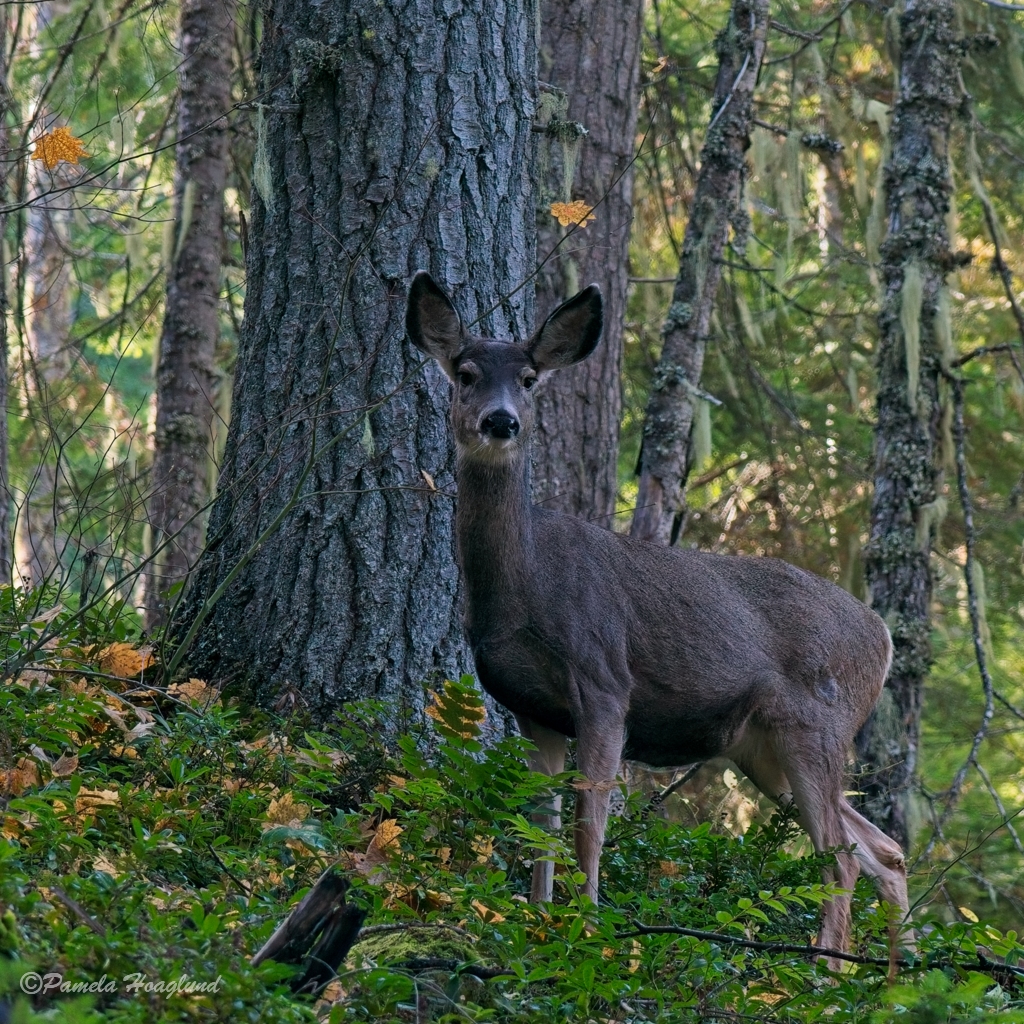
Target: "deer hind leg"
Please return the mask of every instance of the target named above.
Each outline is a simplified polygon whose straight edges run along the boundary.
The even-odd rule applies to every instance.
[[[815,850],[820,853],[832,848],[853,845],[845,825],[843,809],[849,806],[843,793],[843,766],[824,749],[820,749],[815,755],[786,751],[781,758],[793,785],[793,798],[796,804],[800,823],[808,832]],[[850,895],[840,895],[822,906],[822,922],[817,944],[823,948],[844,951],[848,950],[850,927]],[[823,869],[824,881],[836,881],[844,890],[852,890],[859,873],[858,859],[850,853],[836,853],[836,866]],[[834,970],[839,964],[830,960],[830,965]]]
[[[536,749],[528,753],[528,762],[531,770],[551,776],[564,772],[566,752],[566,737],[531,720],[516,716],[521,734],[532,742]],[[554,863],[549,860],[534,859],[530,899],[531,903],[551,902],[553,895]],[[530,816],[534,822],[553,831],[561,828],[561,796],[552,792],[546,801]]]
[[[780,748],[779,738],[765,730],[751,728],[737,746],[727,754],[765,795],[780,804],[795,803],[800,824],[808,833],[816,851],[821,852],[835,847],[851,845],[841,808],[849,806],[842,794],[842,765],[834,761],[825,750],[804,753]],[[841,895],[823,906],[818,945],[828,949],[845,950],[848,944],[850,921],[850,897]],[[824,870],[825,882],[836,881],[843,889],[852,889],[858,874],[858,860],[849,854],[837,854],[835,867]]]
[[[909,925],[909,905],[904,852],[898,844],[844,801],[841,809],[849,843],[855,844],[855,853],[863,871],[875,881],[880,897],[898,911],[899,918],[893,931],[894,941],[898,927],[902,944],[913,950],[915,941],[913,929]]]

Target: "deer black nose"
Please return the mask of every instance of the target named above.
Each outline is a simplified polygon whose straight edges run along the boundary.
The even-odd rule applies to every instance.
[[[482,423],[482,430],[497,439],[509,439],[515,437],[520,429],[520,424],[514,416],[502,409],[488,415]]]

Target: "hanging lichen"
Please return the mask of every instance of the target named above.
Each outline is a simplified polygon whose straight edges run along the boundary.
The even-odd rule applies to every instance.
[[[919,550],[926,551],[930,549],[933,533],[937,536],[937,530],[947,515],[948,509],[947,499],[940,494],[933,501],[921,506],[917,511],[916,526],[916,543]]]
[[[776,176],[776,190],[779,200],[780,209],[787,222],[786,258],[788,263],[792,258],[792,245],[795,232],[799,224],[803,197],[800,158],[800,137],[794,132],[787,139],[783,147],[782,166]]]
[[[852,412],[856,412],[859,405],[859,388],[858,377],[856,369],[852,362],[848,367],[846,378],[846,384],[850,400]]]
[[[764,344],[763,334],[754,322],[750,308],[741,292],[736,292],[736,304],[740,320],[745,333],[752,344],[760,346]]]
[[[578,163],[583,137],[589,133],[580,122],[552,118],[548,124],[546,134],[560,145],[562,160],[562,194],[564,203],[572,202],[572,187]]]
[[[192,222],[195,202],[196,186],[194,179],[190,179],[186,182],[182,197],[182,201],[177,234],[173,257],[175,262],[180,256]]]
[[[778,149],[773,138],[766,130],[755,127],[751,134],[751,148],[750,153],[752,176],[759,181],[766,181],[770,169],[774,164]]]
[[[953,361],[956,357],[952,333],[950,298],[948,286],[942,285],[938,290],[934,329],[940,355],[940,361],[943,369],[948,372]]]
[[[707,280],[708,272],[710,265],[710,248],[712,231],[706,229],[697,244],[694,255],[695,292],[696,298],[695,303],[699,307]]]
[[[972,561],[972,579],[977,607],[980,637],[986,657],[990,664],[995,662],[990,628],[987,621],[987,600],[984,570],[980,562],[975,557]]]
[[[889,158],[889,145],[886,139],[876,173],[874,191],[870,210],[865,230],[865,245],[868,262],[875,267],[879,262],[879,246],[882,239],[886,205],[885,178],[885,165]]]
[[[1024,99],[1024,64],[1021,57],[1021,39],[1016,35],[1007,42],[1007,61],[1011,79],[1020,97]]]
[[[699,470],[710,460],[712,452],[712,434],[710,408],[710,402],[699,398],[694,400],[694,414],[692,434],[693,467]]]
[[[869,195],[866,166],[864,158],[863,145],[856,146],[855,161],[854,195],[857,206],[862,211],[868,207]]]
[[[729,398],[739,398],[739,389],[736,385],[736,378],[733,376],[732,369],[729,365],[729,359],[725,352],[725,346],[721,344],[715,345],[715,352],[718,357],[718,369],[725,384],[725,390],[729,392]]]
[[[967,150],[967,160],[968,176],[973,191],[988,213],[994,225],[997,244],[1006,248],[1008,244],[1004,229],[981,177],[981,162],[977,153],[975,135],[973,131],[969,135]]]
[[[161,261],[164,269],[165,275],[169,277],[173,271],[173,267],[175,236],[175,223],[173,219],[169,219],[163,222],[162,230],[161,253]]]
[[[274,208],[273,181],[267,149],[267,128],[264,107],[261,103],[257,108],[256,127],[256,139],[252,179],[255,187],[268,213],[272,212]]]
[[[941,410],[939,430],[939,461],[943,470],[951,475],[956,472],[956,452],[952,429],[954,412],[953,405],[947,396]]]
[[[903,332],[907,377],[907,390],[908,406],[913,414],[917,415],[917,396],[920,368],[920,329],[924,279],[919,264],[911,263],[905,268],[901,297],[900,321]]]

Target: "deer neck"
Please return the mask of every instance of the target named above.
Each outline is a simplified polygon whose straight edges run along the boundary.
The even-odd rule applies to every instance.
[[[514,604],[526,593],[533,559],[533,530],[530,492],[529,453],[521,448],[513,458],[499,464],[488,464],[460,458],[458,466],[457,539],[462,570],[467,584],[467,624],[471,641],[496,628],[507,629],[516,618]]]

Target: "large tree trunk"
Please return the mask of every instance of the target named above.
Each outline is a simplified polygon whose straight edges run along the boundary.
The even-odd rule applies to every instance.
[[[159,352],[155,446],[149,512],[154,559],[146,587],[146,618],[149,629],[165,623],[168,588],[185,580],[201,549],[216,424],[217,376],[215,362],[218,327],[228,134],[225,114],[230,105],[233,4],[228,0],[183,0],[180,13],[182,58],[179,73],[178,143],[176,149],[175,211],[175,248],[167,283],[167,299]]]
[[[939,390],[943,351],[939,339],[939,300],[946,276],[956,265],[946,224],[952,185],[947,164],[950,128],[962,99],[959,83],[959,50],[953,0],[908,0],[900,19],[899,90],[890,131],[890,158],[885,169],[889,236],[880,250],[883,302],[879,316],[878,417],[870,539],[865,551],[865,570],[873,607],[887,620],[893,635],[895,655],[882,700],[856,741],[865,776],[859,781],[864,811],[874,822],[906,848],[911,841],[910,788],[916,771],[923,684],[931,662],[930,631],[931,574],[928,558],[934,538],[934,504],[941,481],[935,452],[942,411]]]
[[[12,500],[9,484],[9,455],[7,422],[8,402],[8,296],[7,289],[9,269],[3,255],[2,242],[6,237],[7,215],[0,212],[0,585],[11,582],[12,556],[9,518]],[[5,7],[0,10],[0,211],[6,207],[7,199],[6,183],[10,157],[7,127],[7,113],[10,105],[7,61],[9,8]]]
[[[447,380],[412,351],[403,331],[406,284],[415,269],[429,269],[477,332],[524,340],[533,320],[532,288],[519,288],[534,268],[534,209],[529,175],[535,74],[534,28],[527,0],[469,0],[443,20],[430,0],[414,0],[402,8],[373,0],[274,0],[264,15],[253,212],[247,260],[248,283],[229,434],[205,550],[177,626],[178,639],[194,637],[189,664],[196,673],[244,682],[258,698],[293,687],[320,713],[354,697],[377,696],[393,709],[422,706],[422,681],[454,676],[470,668],[460,623],[460,587],[453,546],[454,461],[449,440]]]
[[[542,258],[554,250],[563,234],[549,211],[550,202],[574,199],[564,191],[574,180],[565,170],[565,150],[558,140],[560,126],[574,122],[584,127],[574,179],[576,195],[592,206],[598,204],[595,221],[573,235],[540,270],[537,283],[537,311],[543,317],[582,286],[595,281],[601,286],[606,306],[603,340],[593,357],[546,381],[536,403],[536,436],[533,459],[533,494],[535,502],[611,525],[616,503],[618,440],[621,411],[621,365],[628,271],[628,246],[632,213],[633,163],[639,95],[639,58],[643,3],[639,0],[609,3],[598,0],[547,0],[542,4],[540,78],[551,87],[548,131],[540,142],[542,155],[538,185],[538,253]]]
[[[675,541],[685,509],[685,486],[690,464],[691,437],[709,327],[730,227],[746,215],[740,206],[753,113],[752,100],[765,45],[768,11],[768,0],[733,0],[728,24],[716,39],[719,67],[709,125],[672,300],[662,331],[663,348],[652,382],[645,416],[637,506],[631,529],[632,536],[665,544]],[[741,229],[736,232],[741,246],[746,233]]]
[[[62,501],[57,491],[60,450],[58,431],[65,409],[64,394],[73,359],[70,347],[71,303],[71,226],[73,215],[73,195],[68,164],[62,162],[47,170],[42,160],[30,159],[28,173],[29,195],[39,198],[28,206],[25,242],[28,313],[26,327],[25,401],[32,426],[34,462],[22,496],[16,523],[15,556],[18,575],[35,587],[56,577],[60,570],[58,531]],[[50,30],[68,13],[67,0],[45,0],[36,6],[33,51],[36,55],[55,40]],[[35,136],[51,127],[45,108],[40,110],[33,128]]]

